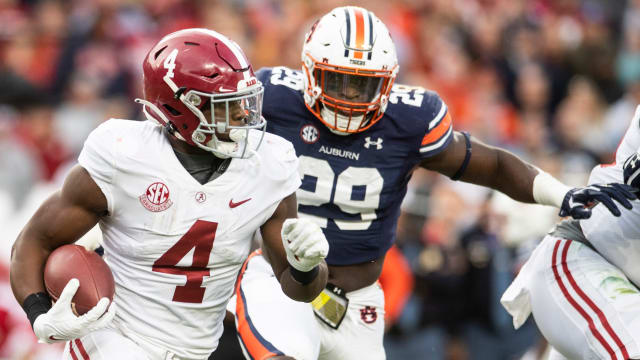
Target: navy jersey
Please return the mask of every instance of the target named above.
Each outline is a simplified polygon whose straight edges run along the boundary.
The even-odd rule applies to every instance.
[[[387,251],[394,241],[401,203],[405,195],[412,171],[424,158],[435,155],[447,147],[453,137],[451,120],[446,106],[436,93],[419,88],[395,85],[390,95],[389,104],[381,120],[365,131],[345,136],[334,134],[307,109],[302,95],[303,81],[302,73],[284,67],[262,69],[256,74],[265,87],[263,113],[267,121],[267,131],[274,133],[292,142],[300,161],[299,171],[303,183],[297,192],[299,217],[309,217],[317,221],[324,231],[330,245],[330,250],[326,262],[331,265],[346,265],[362,263],[381,257]]]

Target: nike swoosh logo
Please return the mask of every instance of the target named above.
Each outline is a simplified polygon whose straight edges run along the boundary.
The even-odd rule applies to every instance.
[[[237,202],[233,202],[233,201],[231,198],[229,202],[229,207],[232,208],[234,208],[243,204],[252,199],[250,198]]]
[[[52,335],[48,337],[50,338],[49,339],[53,341],[66,341],[63,339],[57,338]]]
[[[219,91],[224,92],[232,92],[235,90],[231,89],[227,89],[223,87],[221,87],[220,86]]]

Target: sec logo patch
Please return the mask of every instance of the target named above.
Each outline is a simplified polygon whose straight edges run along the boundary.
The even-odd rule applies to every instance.
[[[170,192],[168,188],[164,183],[160,182],[155,182],[149,186],[144,194],[138,197],[141,203],[147,210],[154,212],[158,212],[163,211],[171,207],[173,203],[170,199]]]
[[[301,128],[300,135],[303,141],[308,144],[312,144],[318,141],[319,135],[318,131],[316,127],[312,125],[306,125]]]

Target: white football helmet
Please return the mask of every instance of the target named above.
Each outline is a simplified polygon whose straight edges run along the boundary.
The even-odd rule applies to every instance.
[[[371,12],[360,7],[347,6],[335,8],[315,23],[305,37],[302,53],[302,65],[304,84],[304,98],[307,108],[334,133],[345,135],[364,131],[381,119],[388,103],[388,96],[399,69],[395,47],[385,24]]]

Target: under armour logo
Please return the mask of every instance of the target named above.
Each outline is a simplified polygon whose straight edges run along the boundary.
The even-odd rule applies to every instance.
[[[372,141],[371,138],[372,137],[366,137],[364,147],[368,149],[369,149],[371,145],[375,145],[377,150],[378,150],[382,149],[382,145],[383,139],[378,137],[376,141]]]

